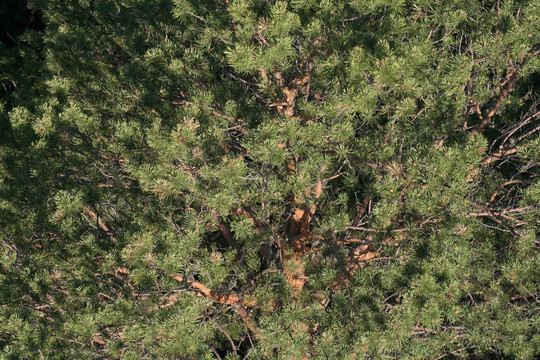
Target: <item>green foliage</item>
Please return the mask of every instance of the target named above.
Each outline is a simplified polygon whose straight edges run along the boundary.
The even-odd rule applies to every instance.
[[[3,359],[40,358],[204,359],[511,358],[533,359],[540,357],[540,243],[539,115],[540,91],[540,3],[536,1],[373,1],[153,0],[79,1],[31,0],[32,17],[41,16],[45,29],[26,29],[11,48],[0,44],[0,333],[0,352]]]

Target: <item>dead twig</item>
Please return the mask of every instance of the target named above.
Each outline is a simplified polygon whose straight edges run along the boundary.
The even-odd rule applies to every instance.
[[[86,207],[83,207],[83,212],[89,216],[97,223],[98,227],[106,233],[114,244],[116,244],[116,239],[113,234],[108,227],[96,213]]]
[[[481,134],[484,132],[485,128],[502,105],[505,100],[513,88],[518,79],[519,72],[531,58],[540,54],[540,44],[537,44],[525,55],[519,64],[513,66],[508,70],[504,80],[499,87],[498,93],[485,113],[483,113],[479,104],[473,99],[473,106],[480,120],[473,128],[470,133],[473,134]]]
[[[223,335],[227,338],[231,345],[234,353],[237,353],[237,348],[233,340],[229,334],[213,319],[211,318],[209,318],[210,320]]]

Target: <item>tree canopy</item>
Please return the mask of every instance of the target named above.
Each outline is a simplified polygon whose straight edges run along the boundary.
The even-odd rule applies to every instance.
[[[0,37],[0,351],[4,359],[388,359],[532,359],[540,357],[540,0],[506,0],[318,0],[29,0],[27,10],[11,9],[27,19]]]

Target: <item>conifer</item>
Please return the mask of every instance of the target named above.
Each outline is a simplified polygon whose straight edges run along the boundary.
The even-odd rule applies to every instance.
[[[0,43],[0,270],[0,352],[5,359],[145,359],[349,359],[538,358],[540,354],[540,257],[539,253],[540,199],[540,3],[536,1],[412,1],[114,0],[30,0],[27,13],[44,23],[19,32],[16,43]]]

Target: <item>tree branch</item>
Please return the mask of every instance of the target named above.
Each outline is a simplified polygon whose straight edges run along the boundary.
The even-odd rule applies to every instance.
[[[518,79],[519,72],[531,58],[540,54],[540,44],[533,46],[518,65],[510,68],[507,72],[505,79],[499,88],[498,94],[492,102],[484,116],[479,105],[474,100],[473,103],[474,107],[478,115],[480,120],[469,133],[474,134],[482,134],[494,115],[500,108],[506,98],[513,88]]]

